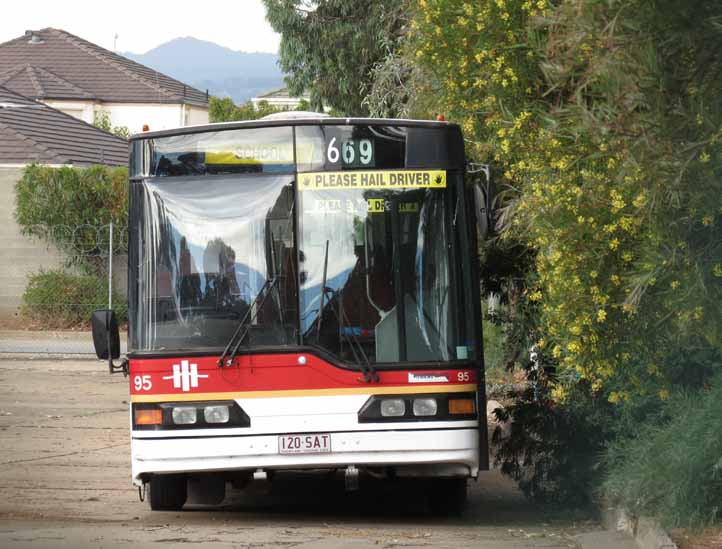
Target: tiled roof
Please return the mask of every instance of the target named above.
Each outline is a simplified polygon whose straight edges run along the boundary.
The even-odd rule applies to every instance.
[[[37,31],[29,31],[22,37],[0,44],[0,80],[8,88],[36,99],[76,99],[94,97],[101,101],[114,102],[186,103],[206,107],[208,102],[206,94],[179,81],[59,29],[47,28]],[[38,93],[38,85],[44,91]]]
[[[284,88],[276,89],[265,93],[261,95],[257,96],[258,98],[279,97],[290,97],[288,90],[285,86]]]
[[[270,91],[256,97],[256,99],[282,98],[297,99],[308,99],[309,95],[305,90],[301,96],[291,96],[287,88],[285,87]]]
[[[8,70],[0,74],[0,85],[26,96],[41,99],[90,99],[95,98],[93,94],[84,90],[47,70],[33,65],[25,65]]]
[[[128,160],[128,142],[124,139],[111,134],[45,105],[29,99],[0,86],[0,164],[24,164],[36,162],[50,164],[70,164],[78,166],[85,166],[93,164],[126,165]]]

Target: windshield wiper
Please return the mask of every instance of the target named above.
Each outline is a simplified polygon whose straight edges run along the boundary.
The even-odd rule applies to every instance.
[[[343,329],[344,322],[350,326],[349,320],[340,305],[340,294],[331,288],[326,286],[327,279],[329,240],[326,240],[324,259],[323,277],[322,278],[319,311],[316,331],[316,344],[320,342],[324,302],[327,293],[331,293],[331,298],[329,302],[335,297],[339,304],[339,309],[338,313],[333,307],[331,309],[336,317],[339,328],[339,337],[346,340],[356,362],[359,366],[364,376],[366,382],[379,382],[379,376],[371,364],[362,346],[351,329],[349,337],[344,334]]]
[[[245,314],[224,350],[218,362],[218,367],[231,366],[236,356],[241,345],[249,331],[252,324],[271,292],[275,287],[279,279],[278,275],[266,280],[261,290],[256,296]],[[229,353],[233,346],[233,350]]]
[[[326,289],[328,260],[329,240],[326,240],[324,260],[324,264],[323,275],[321,284],[321,288],[318,320],[317,323],[317,331],[316,338],[317,344],[320,340],[321,330],[323,314],[324,300],[327,288]]]
[[[339,337],[345,340],[348,344],[352,354],[363,375],[366,382],[379,382],[379,377],[375,369],[369,360],[367,355],[364,350],[362,345],[354,333],[349,320],[345,312],[341,307],[340,302],[340,292],[335,291],[331,288],[325,287],[323,293],[331,293],[331,300],[336,298],[339,305],[339,312],[332,307],[331,309],[336,317],[339,328]],[[349,328],[349,336],[343,332],[343,326],[344,322]]]

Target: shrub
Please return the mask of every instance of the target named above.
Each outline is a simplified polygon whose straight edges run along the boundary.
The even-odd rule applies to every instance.
[[[584,379],[597,392],[611,388],[606,397],[621,403],[653,390],[665,395],[673,388],[674,350],[717,346],[722,337],[722,318],[718,313],[722,290],[722,213],[719,198],[722,187],[722,111],[719,106],[721,55],[708,53],[722,42],[716,22],[722,13],[720,4],[696,0],[681,4],[662,0],[633,2],[586,0],[563,2],[515,0],[424,0],[411,24],[414,56],[432,77],[438,108],[462,125],[471,155],[497,163],[499,180],[507,188],[502,237],[533,250],[535,263],[526,276],[523,294],[517,299],[538,305],[537,345],[547,348],[570,384]],[[565,383],[556,388],[559,399],[569,386]]]
[[[701,392],[681,392],[666,402],[657,417],[659,423],[647,425],[636,432],[612,444],[607,456],[608,474],[604,490],[620,503],[635,512],[658,517],[666,527],[691,526],[705,526],[722,518],[722,434],[719,428],[719,422],[722,415],[722,375],[716,375],[708,389]]]
[[[657,421],[668,395],[682,386],[694,392],[719,368],[722,330],[722,120],[720,105],[722,59],[721,4],[707,1],[535,0],[420,0],[405,48],[428,77],[434,107],[462,126],[471,156],[495,164],[498,184],[505,189],[499,226],[501,246],[527,250],[514,256],[532,264],[518,277],[508,277],[500,285],[508,305],[506,343],[512,348],[508,364],[521,363],[533,347],[558,376],[543,395],[523,394],[510,410],[517,422],[517,439],[501,449],[502,464],[531,495],[559,500],[575,494],[566,487],[591,488],[606,443]],[[661,479],[652,493],[669,489]],[[655,434],[642,428],[639,441]],[[704,418],[714,426],[719,419]]]
[[[511,422],[508,437],[498,426],[492,436],[492,443],[496,448],[495,458],[503,473],[515,479],[525,495],[537,501],[567,506],[584,507],[592,504],[592,497],[600,480],[599,458],[610,435],[609,427],[614,417],[613,406],[603,398],[594,398],[588,384],[577,384],[566,406],[558,404],[550,397],[555,383],[544,370],[538,371],[528,370],[530,385],[524,390],[510,394],[513,404],[495,412],[498,420]]]
[[[107,282],[94,275],[79,275],[57,270],[49,270],[30,275],[27,286],[22,298],[21,314],[46,329],[56,329],[84,327],[88,324],[92,311],[107,307],[108,288]],[[113,299],[114,306],[119,322],[125,322],[127,318],[127,305],[122,297],[114,294]]]
[[[130,135],[130,129],[126,126],[112,126],[112,123],[110,119],[110,114],[106,111],[96,111],[94,114],[94,118],[93,125],[98,128],[122,138],[128,139]]]
[[[66,328],[87,325],[92,310],[106,307],[109,240],[109,222],[115,223],[113,247],[116,253],[124,253],[126,246],[128,180],[127,169],[123,167],[94,166],[82,169],[66,167],[59,168],[31,165],[24,170],[22,179],[15,186],[15,217],[24,235],[42,239],[59,249],[64,255],[66,265],[74,274],[58,270],[37,273],[29,277],[21,310],[24,316],[44,328]],[[119,304],[116,311],[123,320],[128,315],[124,297],[119,296],[113,300]]]
[[[15,216],[23,234],[45,239],[64,252],[71,263],[103,254],[107,250],[108,236],[103,231],[112,220],[115,226],[114,249],[123,249],[127,222],[128,173],[125,167],[94,166],[83,169],[66,167],[59,168],[31,165],[24,170],[22,179],[15,186],[16,203]]]

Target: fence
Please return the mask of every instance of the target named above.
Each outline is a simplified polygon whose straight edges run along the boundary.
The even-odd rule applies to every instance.
[[[15,329],[0,331],[0,352],[17,352],[87,354],[93,354],[92,342],[88,332],[90,316],[93,310],[113,307],[122,327],[127,319],[127,229],[111,225],[88,225],[70,226],[62,225],[26,227],[24,231],[24,248],[15,247],[15,284],[9,284],[19,295],[20,304],[10,327]],[[11,250],[3,250],[5,256],[12,260]]]

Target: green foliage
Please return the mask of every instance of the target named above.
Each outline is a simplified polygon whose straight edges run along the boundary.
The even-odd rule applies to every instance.
[[[213,123],[218,122],[223,122],[249,120],[256,120],[268,115],[284,111],[284,109],[271,106],[265,101],[260,101],[257,109],[253,103],[249,101],[240,105],[236,105],[231,98],[225,98],[211,97],[209,101],[209,121]],[[302,108],[306,103],[302,101],[302,105],[296,110],[307,110]]]
[[[484,356],[486,375],[486,381],[494,383],[499,378],[503,376],[506,369],[503,366],[504,334],[501,326],[488,322],[484,322],[483,329]]]
[[[417,100],[427,111],[440,111],[462,125],[471,156],[493,163],[503,191],[497,250],[485,250],[495,260],[485,273],[484,285],[503,293],[509,364],[523,364],[532,347],[543,365],[556,370],[554,383],[548,385],[548,403],[519,395],[518,430],[530,433],[500,454],[507,470],[526,484],[529,494],[566,498],[565,483],[591,486],[580,479],[598,476],[597,457],[605,439],[621,440],[641,425],[658,421],[658,411],[678,386],[697,392],[722,365],[722,139],[722,3],[700,0],[681,3],[668,0],[573,0],[565,3],[542,0],[420,0],[401,51],[407,64],[413,60],[427,87]],[[551,479],[552,492],[537,487],[536,479]],[[576,439],[589,433],[599,435],[591,445]],[[544,405],[539,413],[525,412],[524,406]],[[706,466],[697,454],[695,467]],[[495,265],[502,265],[502,274],[492,272]],[[564,448],[576,457],[572,464]]]
[[[304,0],[264,0],[268,19],[275,31],[281,33],[280,66],[287,75],[286,80],[290,93],[299,95],[305,90],[310,93],[312,110],[321,111],[325,104],[349,116],[362,116],[368,114],[368,108],[363,102],[372,68],[388,56],[387,44],[402,34],[405,10],[405,2],[401,0],[356,2],[352,0],[321,0],[315,3]]]
[[[497,427],[492,437],[492,442],[496,447],[496,461],[503,473],[515,479],[524,493],[534,500],[563,505],[586,506],[592,504],[592,496],[598,484],[597,462],[610,435],[608,430],[609,418],[613,413],[612,405],[602,399],[593,399],[587,384],[575,385],[568,406],[559,406],[550,396],[555,382],[545,370],[528,369],[530,387],[520,392],[508,395],[514,400],[512,405],[496,412],[497,419],[510,422],[511,428],[508,436],[504,437],[501,429]]]
[[[128,176],[126,167],[93,166],[85,169],[67,167],[55,168],[32,165],[24,169],[23,176],[15,185],[15,217],[23,234],[48,240],[67,254],[71,260],[81,256],[93,256],[106,252],[108,240],[97,233],[99,228],[113,222],[115,226],[114,248],[120,249],[127,221]]]
[[[66,167],[55,168],[33,165],[27,167],[15,187],[15,217],[24,235],[42,239],[52,244],[65,254],[66,265],[73,272],[55,271],[41,272],[30,276],[23,298],[22,313],[29,320],[40,323],[45,328],[65,328],[86,325],[93,310],[107,306],[107,271],[109,243],[109,223],[114,222],[114,250],[118,253],[124,249],[127,219],[128,176],[126,167],[118,168],[98,166],[82,169]],[[127,306],[124,299],[118,297],[113,299],[119,316],[127,318]]]
[[[680,375],[676,350],[713,358],[719,354],[722,317],[718,304],[722,295],[722,217],[720,213],[722,190],[722,111],[717,100],[722,86],[722,33],[715,23],[722,14],[721,5],[698,1],[679,7],[676,3],[581,0],[553,5],[545,1],[506,0],[472,3],[459,0],[421,1],[413,35],[418,61],[436,75],[435,90],[440,107],[462,123],[473,154],[496,162],[507,186],[502,239],[531,249],[536,261],[521,284],[508,285],[509,291],[522,290],[513,300],[537,304],[536,345],[559,365],[564,382],[555,389],[559,401],[570,384],[587,379],[595,393],[607,387],[610,400],[620,402],[655,391],[663,398]],[[699,370],[708,366],[687,360],[690,369]]]
[[[124,126],[112,126],[110,119],[110,115],[104,111],[95,111],[94,116],[93,126],[128,140],[130,133],[128,127]]]
[[[25,318],[37,323],[45,329],[62,329],[86,326],[93,311],[107,307],[108,290],[107,281],[93,275],[77,275],[58,270],[50,270],[30,275],[27,286],[22,298],[21,312]],[[113,304],[120,323],[127,321],[127,305],[123,299],[114,295]]]
[[[722,512],[722,439],[719,428],[719,421],[722,416],[722,376],[718,375],[711,382],[709,388],[700,393],[681,393],[667,401],[652,423],[615,442],[607,454],[607,468],[609,472],[604,489],[616,502],[639,514],[658,517],[666,527],[693,526],[701,527],[720,520]]]

